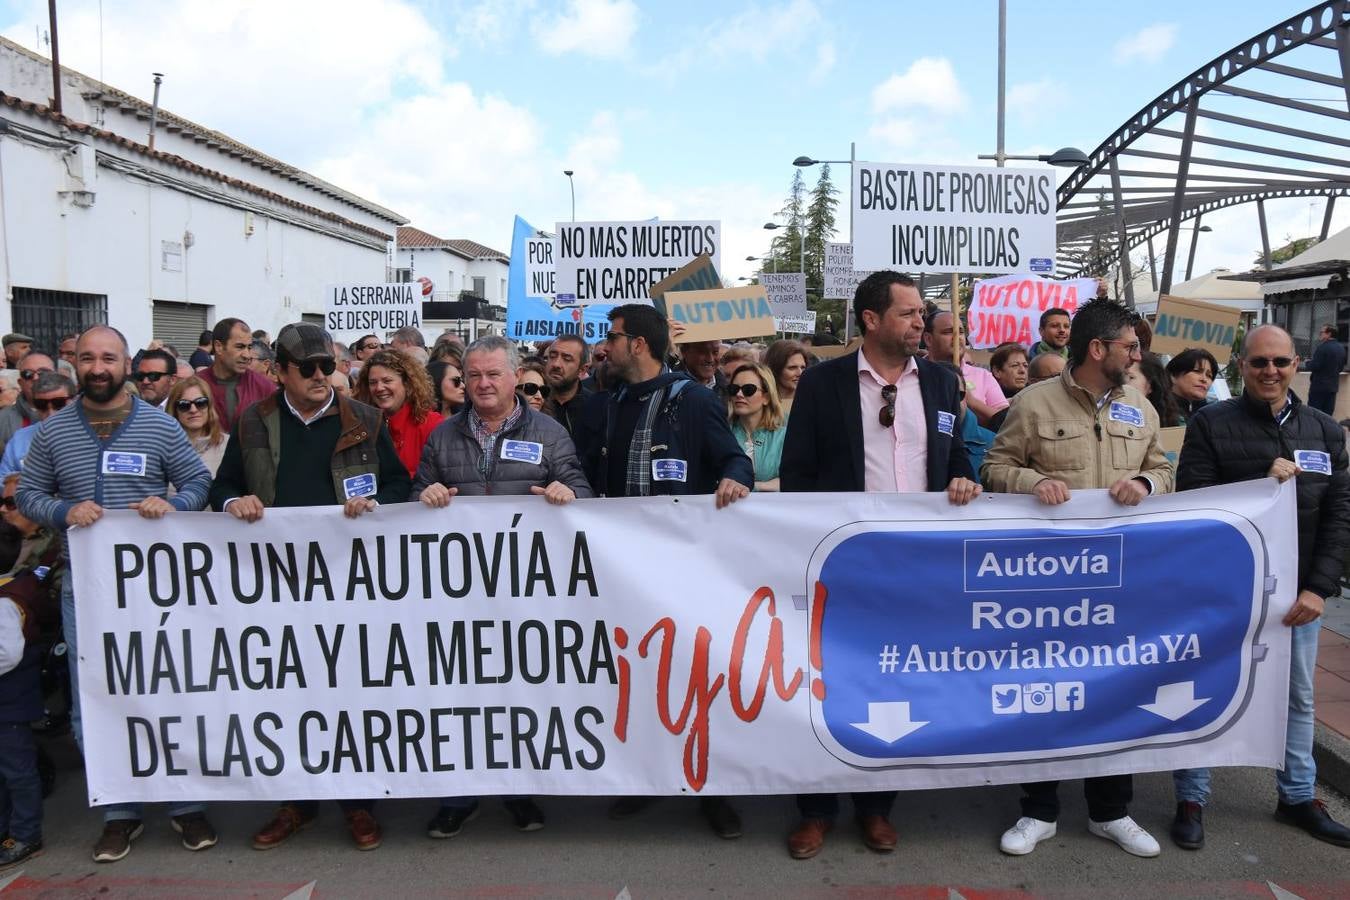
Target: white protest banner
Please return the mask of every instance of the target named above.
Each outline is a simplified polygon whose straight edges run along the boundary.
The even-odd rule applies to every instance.
[[[586,305],[597,303],[619,303],[650,300],[650,288],[699,255],[709,256],[715,269],[720,271],[720,223],[716,221],[653,221],[643,222],[600,222],[558,223],[555,244],[556,289],[558,301]]]
[[[824,279],[823,288],[824,298],[853,300],[858,284],[872,272],[853,269],[853,249],[851,244],[841,243],[826,243],[826,256],[823,271]]]
[[[553,299],[555,292],[554,240],[550,238],[537,237],[529,239],[526,243],[525,290],[528,296]]]
[[[674,343],[686,343],[767,335],[774,333],[774,322],[764,287],[760,285],[749,285],[739,288],[693,291],[665,291],[664,298],[669,322],[683,325],[683,332],[673,337]]]
[[[775,331],[786,333],[807,334],[815,334],[817,315],[816,311],[809,311],[803,315],[791,316],[774,316]]]
[[[985,496],[977,506],[951,507],[942,494],[758,494],[718,511],[711,496],[583,500],[558,508],[532,497],[457,498],[448,510],[390,503],[352,521],[335,508],[277,508],[253,525],[214,513],[172,513],[156,521],[119,509],[69,534],[78,632],[77,659],[90,802],[539,794],[774,794],[967,786],[1223,765],[1277,766],[1283,761],[1290,633],[1281,623],[1296,589],[1294,486],[1267,480],[1152,497],[1136,508],[1121,507],[1103,491],[1077,491],[1067,504],[1048,508],[1027,496]],[[670,535],[700,535],[682,549]]]
[[[1007,273],[1052,271],[1056,248],[1054,175],[1047,170],[919,165],[858,162],[852,167],[853,265],[863,269],[892,269],[908,273]]]
[[[775,316],[786,316],[803,315],[807,313],[806,294],[806,283],[804,273],[760,273],[758,277],[759,283],[764,286],[771,307]]]
[[[377,284],[336,284],[325,286],[324,327],[330,335],[374,333],[380,335],[404,327],[420,328],[423,301],[422,285],[414,282]]]
[[[971,347],[979,349],[992,349],[1003,343],[1013,341],[1029,347],[1039,339],[1040,316],[1049,309],[1065,309],[1072,318],[1081,303],[1085,303],[1096,296],[1098,289],[1097,280],[1090,278],[1059,281],[1035,275],[1009,275],[996,278],[976,281],[968,313],[968,340]]]
[[[1153,327],[1152,352],[1164,355],[1175,355],[1192,346],[1209,350],[1214,356],[1220,367],[1225,367],[1231,358],[1242,311],[1238,309],[1170,295],[1161,295],[1159,299]]]

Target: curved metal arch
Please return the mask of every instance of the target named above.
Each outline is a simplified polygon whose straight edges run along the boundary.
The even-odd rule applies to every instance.
[[[1168,116],[1179,111],[1211,90],[1226,83],[1245,71],[1297,47],[1311,43],[1331,33],[1339,25],[1350,22],[1350,0],[1326,0],[1253,37],[1199,68],[1145,105],[1090,154],[1088,164],[1075,171],[1060,187],[1057,193],[1059,209],[1070,200],[1094,177],[1102,172],[1112,159]]]

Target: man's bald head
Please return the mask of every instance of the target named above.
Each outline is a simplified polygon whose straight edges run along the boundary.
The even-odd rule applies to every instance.
[[[1282,327],[1272,324],[1265,324],[1252,329],[1245,334],[1241,348],[1241,354],[1245,359],[1249,354],[1249,349],[1254,340],[1260,335],[1263,339],[1263,344],[1279,335],[1287,345],[1290,356],[1296,356],[1296,349],[1291,335]]]
[[[124,355],[130,356],[129,349],[129,345],[124,335],[117,329],[111,326],[99,324],[101,325],[94,325],[82,332],[77,342],[77,355],[81,345],[85,342],[88,337],[95,335],[112,335],[120,342]]]
[[[1028,370],[1028,382],[1035,383],[1049,379],[1059,375],[1065,367],[1065,359],[1057,353],[1049,352],[1044,352],[1039,354],[1031,360]]]

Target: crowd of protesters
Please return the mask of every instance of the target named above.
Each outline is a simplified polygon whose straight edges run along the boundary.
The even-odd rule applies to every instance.
[[[578,498],[711,494],[718,509],[765,491],[938,492],[962,506],[986,491],[1028,494],[1049,505],[1066,502],[1075,490],[1103,488],[1122,506],[1136,506],[1152,494],[1265,477],[1298,482],[1299,593],[1285,622],[1294,632],[1286,763],[1277,780],[1277,817],[1327,842],[1350,847],[1350,834],[1314,796],[1312,673],[1323,601],[1338,591],[1350,526],[1350,481],[1343,428],[1290,390],[1299,359],[1289,334],[1272,325],[1250,330],[1234,363],[1244,387],[1238,398],[1216,401],[1212,388],[1224,374],[1214,355],[1197,347],[1165,360],[1149,352],[1149,327],[1131,309],[1103,297],[1070,311],[1047,310],[1035,345],[1006,344],[994,350],[986,368],[968,358],[953,314],[926,304],[912,280],[894,272],[876,272],[858,286],[852,310],[862,343],[818,357],[810,342],[682,343],[653,306],[633,303],[611,310],[607,337],[593,345],[572,334],[529,349],[497,336],[464,343],[448,332],[429,347],[416,328],[339,344],[312,323],[289,324],[274,339],[237,318],[221,319],[184,358],[160,340],[134,353],[120,332],[108,325],[61,337],[50,356],[22,333],[3,337],[5,369],[0,370],[0,511],[0,717],[0,871],[42,851],[42,795],[52,776],[32,734],[69,729],[83,747],[75,656],[78,606],[61,535],[69,526],[93,526],[107,509],[133,508],[146,518],[206,508],[254,523],[272,507],[333,506],[354,519],[382,504],[412,502],[443,509],[457,496],[517,495],[525,502],[569,503]],[[1130,817],[1131,776],[1085,779],[1090,831],[1137,856],[1157,856],[1159,843]],[[1025,784],[1020,816],[999,841],[1004,853],[1023,856],[1057,831],[1057,782]],[[1174,843],[1190,850],[1203,846],[1208,770],[1175,772]],[[786,845],[794,859],[819,854],[840,812],[836,795],[804,795]],[[144,829],[144,810],[129,804],[101,807],[104,825],[92,854],[97,862],[121,860]],[[855,793],[851,799],[861,841],[877,853],[895,849],[891,792]],[[319,802],[301,798],[282,802],[251,839],[258,850],[276,848],[319,817]],[[218,841],[203,804],[181,802],[166,811],[186,850],[205,850]],[[338,802],[355,847],[371,851],[384,839],[373,798],[356,798]],[[478,797],[442,798],[425,831],[430,838],[453,838],[479,810]],[[732,798],[702,797],[698,808],[716,835],[735,839],[742,829]],[[542,829],[545,815],[529,796],[502,800],[520,831]],[[1187,430],[1176,466],[1162,452],[1159,430],[1180,425]],[[640,814],[652,798],[624,797],[610,807],[614,819]],[[1330,474],[1301,469],[1293,457],[1308,452],[1324,454]],[[103,477],[110,453],[131,477]]]

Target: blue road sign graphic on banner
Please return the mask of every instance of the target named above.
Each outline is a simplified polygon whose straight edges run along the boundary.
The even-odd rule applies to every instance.
[[[1114,527],[1069,523],[1034,530],[1011,523],[859,523],[836,532],[816,550],[808,576],[822,587],[820,671],[824,698],[812,697],[813,726],[823,745],[841,760],[864,767],[1000,761],[1003,755],[1051,759],[1125,748],[1200,740],[1223,728],[1245,705],[1254,665],[1265,654],[1253,644],[1266,602],[1265,559],[1259,536],[1245,521],[1216,511],[1213,518],[1144,517]]]

